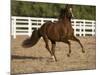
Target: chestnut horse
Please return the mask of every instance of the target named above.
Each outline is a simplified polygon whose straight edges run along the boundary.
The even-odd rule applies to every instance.
[[[74,34],[74,29],[72,27],[71,23],[71,19],[73,16],[72,12],[72,8],[70,8],[67,6],[65,6],[65,8],[61,10],[60,15],[57,22],[53,22],[49,21],[43,24],[38,30],[34,30],[32,33],[31,37],[25,40],[24,41],[22,45],[23,47],[27,48],[31,47],[37,43],[41,36],[42,37],[43,37],[45,44],[47,49],[51,55],[54,61],[57,61],[55,54],[55,50],[56,42],[62,42],[67,43],[69,47],[69,51],[67,55],[70,56],[71,52],[71,44],[69,40],[71,40],[75,41],[79,43],[82,49],[83,54],[85,52],[83,46],[80,41],[80,40],[75,37]],[[49,47],[48,40],[50,40],[52,45],[52,46],[51,50]]]

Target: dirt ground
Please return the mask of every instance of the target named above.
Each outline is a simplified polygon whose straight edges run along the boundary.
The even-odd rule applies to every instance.
[[[84,47],[86,52],[84,53],[81,52],[81,48],[79,44],[73,41],[71,41],[71,44],[72,52],[70,57],[67,57],[68,49],[68,45],[64,43],[60,42],[57,42],[56,47],[56,51],[55,49],[57,60],[59,61],[55,62],[54,62],[50,56],[49,52],[46,50],[45,45],[42,39],[40,40],[39,41],[36,45],[30,48],[23,48],[21,45],[24,39],[28,38],[28,36],[17,36],[17,38],[15,39],[12,38],[11,57],[12,57],[11,62],[11,73],[14,74],[31,73],[49,72],[62,71],[67,71],[78,70],[82,70],[95,69],[96,67],[96,42],[95,37],[90,36],[89,38],[89,36],[85,37],[78,37],[82,43]]]

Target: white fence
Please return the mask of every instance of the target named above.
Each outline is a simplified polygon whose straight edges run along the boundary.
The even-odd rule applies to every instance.
[[[48,21],[52,21],[53,22],[58,20],[54,18],[43,18],[29,17],[23,17],[13,16],[10,18],[12,18],[11,22],[12,20],[12,28],[11,33],[14,38],[16,38],[16,35],[26,35],[30,36],[32,32],[34,29],[39,29],[37,28],[41,27],[41,25],[44,25],[42,24]],[[94,36],[95,34],[95,25],[96,25],[95,21],[91,20],[87,20],[77,19],[72,19],[72,25],[74,29],[74,34],[77,36]]]

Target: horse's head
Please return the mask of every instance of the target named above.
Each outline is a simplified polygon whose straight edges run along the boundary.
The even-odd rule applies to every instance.
[[[64,7],[66,17],[71,18],[73,18],[74,17],[73,12],[73,10],[72,5],[66,5],[65,8]]]
[[[66,18],[65,17],[69,19],[70,19],[74,17],[72,9],[72,7],[68,5],[66,5],[64,9],[61,9],[59,18],[62,19]]]
[[[71,6],[67,5],[66,5],[64,9],[61,9],[60,16],[61,19],[64,19],[66,16],[69,20],[70,19],[74,17],[72,9],[72,6],[70,5]]]

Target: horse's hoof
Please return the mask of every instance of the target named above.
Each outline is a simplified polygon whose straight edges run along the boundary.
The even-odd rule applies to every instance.
[[[57,59],[53,59],[54,62],[57,62]]]
[[[70,57],[70,54],[67,54],[68,57]]]
[[[53,61],[56,62],[57,62],[57,60],[53,55],[52,57]]]
[[[84,49],[82,52],[83,53],[85,53]]]

